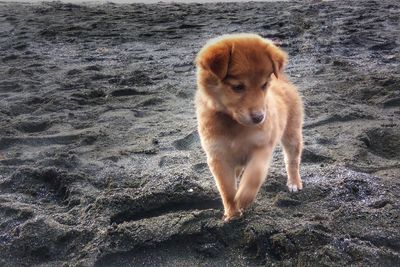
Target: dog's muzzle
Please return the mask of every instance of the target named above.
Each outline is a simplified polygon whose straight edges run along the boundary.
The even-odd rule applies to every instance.
[[[254,124],[258,124],[262,122],[263,121],[265,116],[264,113],[260,112],[256,112],[258,113],[251,113],[250,115],[251,119]]]

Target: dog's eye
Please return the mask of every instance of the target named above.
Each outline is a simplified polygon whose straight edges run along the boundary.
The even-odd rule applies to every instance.
[[[239,84],[235,85],[232,85],[232,89],[236,92],[241,92],[245,90],[245,85],[243,84]]]
[[[261,87],[262,90],[266,90],[268,86],[268,81],[264,83]]]

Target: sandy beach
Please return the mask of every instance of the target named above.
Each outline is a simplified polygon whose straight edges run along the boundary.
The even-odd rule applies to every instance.
[[[181,3],[135,4],[81,4],[56,2],[34,3],[0,2],[0,266],[326,266],[398,266],[400,262],[400,7],[399,1],[309,1],[187,4]],[[281,148],[275,151],[269,174],[254,204],[239,220],[226,224],[222,222],[222,203],[199,142],[193,100],[196,87],[194,57],[208,39],[224,33],[253,32],[273,40],[289,54],[286,76],[299,88],[305,105],[304,144],[301,172],[305,189],[295,194],[288,192]]]

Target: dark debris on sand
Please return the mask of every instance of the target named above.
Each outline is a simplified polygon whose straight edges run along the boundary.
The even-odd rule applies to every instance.
[[[399,23],[400,5],[398,1],[375,1],[239,3],[235,4],[79,5],[54,2],[35,4],[0,3],[0,266],[247,266],[256,265],[279,266],[398,266],[400,262],[400,123]],[[255,203],[242,219],[223,225],[220,199],[199,143],[192,99],[195,91],[195,69],[193,63],[196,52],[211,37],[232,32],[255,32],[275,41],[287,51],[290,57],[287,73],[304,97],[306,117],[304,129],[305,143],[302,171],[305,188],[301,193],[289,194],[285,187],[285,175],[280,148],[276,151],[270,174]]]

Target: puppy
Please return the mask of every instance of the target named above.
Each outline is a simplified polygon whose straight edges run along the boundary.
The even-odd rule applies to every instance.
[[[287,184],[289,191],[294,192],[302,189],[302,182],[299,172],[299,168],[302,149],[302,138],[303,108],[301,99],[296,89],[283,75],[283,69],[287,59],[287,55],[270,41],[254,34],[230,34],[209,41],[199,52],[196,59],[198,88],[196,92],[195,101],[198,124],[198,130],[202,146],[206,153],[208,166],[214,177],[223,202],[225,222],[242,215],[243,211],[253,202],[267,174],[272,152],[279,141],[283,146],[286,169],[288,177]],[[240,177],[240,185],[236,183]]]

